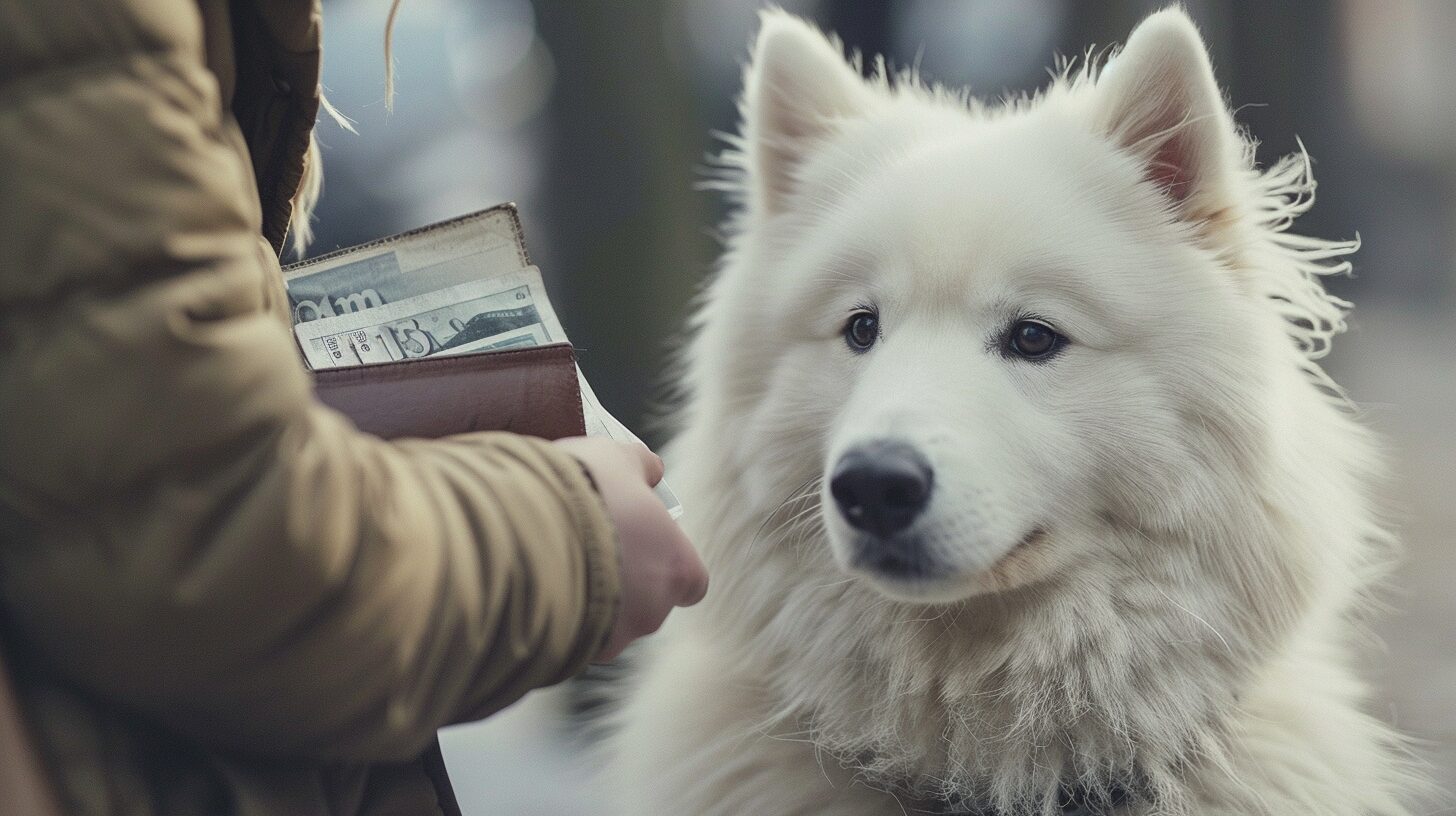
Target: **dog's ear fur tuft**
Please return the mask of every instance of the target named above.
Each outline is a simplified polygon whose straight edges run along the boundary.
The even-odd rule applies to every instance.
[[[794,186],[799,166],[809,151],[843,120],[863,113],[872,101],[872,92],[854,65],[847,61],[839,43],[798,17],[776,9],[760,13],[760,28],[746,74],[742,105],[743,133],[749,164],[749,180],[755,205],[770,213],[779,211]]]
[[[1098,129],[1144,162],[1148,179],[1159,186],[1173,202],[1180,217],[1190,221],[1216,220],[1237,197],[1231,188],[1241,161],[1242,146],[1212,70],[1208,53],[1196,26],[1182,10],[1173,7],[1150,16],[1133,31],[1124,49],[1105,67],[1097,83],[1094,116]]]

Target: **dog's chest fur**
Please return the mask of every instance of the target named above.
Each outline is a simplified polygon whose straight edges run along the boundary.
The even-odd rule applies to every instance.
[[[1234,691],[1244,683],[1243,669],[1213,632],[1192,618],[1170,619],[1149,613],[1159,593],[1105,591],[1113,576],[1052,592],[1046,588],[944,610],[882,603],[857,586],[834,581],[828,572],[801,573],[812,556],[792,552],[770,567],[715,563],[723,598],[781,597],[772,616],[743,615],[725,605],[709,611],[734,641],[744,635],[751,660],[743,669],[767,683],[766,736],[801,735],[873,784],[884,784],[925,800],[968,810],[967,800],[986,813],[1017,812],[1028,801],[1049,801],[1065,790],[1108,791],[1140,786],[1166,797],[1180,769],[1224,740],[1220,713],[1235,708]],[[1178,658],[1181,651],[1219,653],[1214,660],[1194,663]],[[766,576],[776,566],[783,566],[789,575]],[[735,567],[756,571],[732,578]],[[1067,804],[1073,813],[1088,796]]]

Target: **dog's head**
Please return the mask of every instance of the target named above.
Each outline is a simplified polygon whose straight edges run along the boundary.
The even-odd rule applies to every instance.
[[[988,108],[914,81],[864,77],[839,46],[805,23],[779,12],[766,15],[746,78],[741,149],[743,209],[727,271],[717,283],[704,333],[725,398],[744,407],[747,427],[736,442],[755,482],[780,489],[803,482],[793,463],[813,460],[826,536],[835,561],[891,598],[945,603],[1074,573],[1103,554],[1108,526],[1147,534],[1218,529],[1264,489],[1259,459],[1275,456],[1272,409],[1302,359],[1278,310],[1303,296],[1283,296],[1246,269],[1271,221],[1245,149],[1215,81],[1203,43],[1187,16],[1173,10],[1150,17],[1104,69],[1061,78],[1041,96]],[[1320,291],[1304,324],[1326,341],[1341,316]]]

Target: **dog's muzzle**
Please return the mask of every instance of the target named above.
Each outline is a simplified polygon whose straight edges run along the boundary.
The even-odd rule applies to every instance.
[[[877,440],[850,448],[835,464],[830,480],[830,492],[845,523],[864,534],[857,543],[853,559],[857,566],[899,578],[921,578],[934,571],[916,538],[908,533],[930,502],[934,481],[933,470],[926,458],[910,445],[895,440]]]

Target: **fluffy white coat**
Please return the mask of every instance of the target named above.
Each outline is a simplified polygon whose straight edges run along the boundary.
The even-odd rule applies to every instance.
[[[1259,172],[1216,85],[1200,34],[1180,10],[1148,18],[1103,69],[1068,70],[1040,95],[989,106],[878,67],[867,80],[837,43],[791,15],[767,12],[746,75],[742,134],[725,158],[724,187],[739,201],[720,272],[705,293],[684,362],[681,431],[669,450],[670,472],[714,581],[706,602],[678,614],[656,644],[622,716],[609,777],[630,814],[898,814],[943,799],[1014,814],[1053,814],[1059,784],[1131,784],[1139,800],[1126,814],[1399,816],[1412,780],[1396,734],[1362,709],[1366,689],[1351,669],[1360,606],[1392,543],[1371,507],[1379,456],[1316,361],[1343,328],[1346,305],[1325,293],[1318,276],[1343,271],[1354,243],[1304,239],[1285,230],[1312,203],[1314,184],[1302,154]],[[905,582],[854,566],[855,535],[830,499],[825,476],[848,448],[881,437],[911,443],[934,463],[935,491],[918,539],[944,568],[934,580]],[[1031,314],[1068,338],[1054,359],[1036,363],[1004,353],[1004,328]],[[847,317],[872,307],[882,336],[858,354],[843,339]]]

